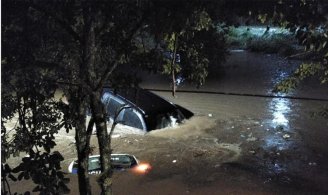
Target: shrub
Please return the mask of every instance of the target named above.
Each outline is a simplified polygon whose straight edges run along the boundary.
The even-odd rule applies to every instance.
[[[282,29],[273,29],[269,31],[266,31],[266,28],[260,27],[240,27],[236,28],[234,27],[230,27],[226,36],[227,42],[230,48],[246,49],[255,52],[274,53],[278,53],[282,55],[287,56],[295,54],[300,47],[298,47],[297,42],[293,35]]]
[[[278,34],[265,35],[257,37],[256,37],[250,40],[247,45],[247,49],[251,51],[257,52],[272,53],[278,53],[286,56],[294,54],[296,51],[296,47],[295,45],[297,44],[293,36],[288,34],[280,33]]]

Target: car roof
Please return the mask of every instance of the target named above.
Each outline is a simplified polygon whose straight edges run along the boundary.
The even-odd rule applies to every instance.
[[[116,90],[114,92],[109,88],[104,88],[104,91],[110,91],[119,97],[137,108],[142,111],[145,115],[157,113],[165,113],[176,109],[176,106],[170,102],[151,92],[147,90],[140,88],[128,88]]]

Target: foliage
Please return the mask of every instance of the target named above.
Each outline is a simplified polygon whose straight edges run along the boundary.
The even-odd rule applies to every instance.
[[[230,47],[243,49],[247,49],[247,44],[250,40],[254,38],[254,36],[249,30],[249,28],[235,27],[231,27],[226,30],[227,32],[226,36],[227,38],[227,42]]]
[[[289,56],[296,53],[297,51],[297,44],[294,39],[292,35],[280,34],[272,34],[274,35],[270,35],[259,37],[257,37],[249,41],[248,45],[248,49],[251,51],[259,52],[272,53],[278,53],[285,56]]]
[[[2,59],[1,106],[2,110],[1,117],[1,139],[2,145],[1,149],[2,161],[2,194],[11,193],[8,180],[17,181],[24,179],[32,179],[36,185],[34,191],[43,194],[61,194],[69,192],[66,185],[68,181],[61,169],[60,163],[63,159],[60,153],[52,151],[55,145],[55,136],[61,128],[70,129],[71,123],[69,120],[64,120],[68,106],[54,100],[54,93],[58,86],[53,82],[65,72],[60,73],[55,71],[52,63],[48,63],[51,59],[54,63],[59,56],[51,56],[49,51],[44,51],[44,45],[50,43],[43,40],[47,29],[43,29],[41,36],[31,32],[44,21],[34,21],[33,12],[28,12],[28,6],[23,2],[15,2],[21,6],[7,2],[2,5],[9,11],[3,14],[2,35],[2,44],[3,48]],[[17,167],[10,167],[6,160],[13,156],[19,156],[25,153],[27,155]],[[41,63],[44,58],[49,60]],[[53,49],[53,47],[49,47],[46,49]]]
[[[140,47],[138,34],[152,37],[156,43],[163,43],[162,50],[170,50],[170,37],[177,39],[181,35],[181,40],[190,41],[194,38],[201,37],[197,32],[209,29],[211,20],[198,1],[169,2],[163,1],[100,1],[96,2],[88,1],[64,1],[58,2],[30,1],[12,1],[6,0],[3,5],[5,9],[3,26],[4,40],[3,46],[5,50],[2,70],[5,74],[6,84],[13,83],[14,88],[8,87],[8,102],[12,101],[13,105],[6,105],[9,118],[14,116],[18,110],[21,126],[17,126],[15,134],[17,139],[28,138],[20,143],[16,141],[9,146],[16,150],[22,150],[30,152],[30,160],[43,160],[48,167],[46,160],[51,153],[51,148],[55,145],[54,134],[62,127],[75,128],[76,134],[76,145],[78,156],[78,170],[80,192],[90,193],[90,186],[87,173],[87,160],[90,149],[90,137],[93,124],[97,127],[97,135],[100,151],[103,176],[100,183],[103,193],[111,193],[111,180],[110,157],[111,150],[110,143],[110,136],[107,131],[106,122],[107,114],[100,100],[102,89],[105,85],[117,87],[131,83],[137,84],[138,80],[130,76],[123,76],[118,68],[132,63],[141,64],[147,59],[149,63],[145,63],[149,69],[154,69],[154,61],[159,56],[163,59],[163,52],[156,47],[145,52],[145,47]],[[205,69],[209,60],[204,58],[206,52],[199,52],[203,47],[200,41],[189,47],[181,41],[181,47],[185,48],[186,58],[190,58],[190,63],[194,68],[190,70],[193,74],[191,78],[203,83],[207,73]],[[68,106],[59,105],[51,99],[56,88],[62,88],[69,102]],[[85,114],[88,107],[91,111],[92,119],[85,128]],[[33,144],[45,151],[47,155],[38,152]],[[4,121],[2,126],[4,138],[7,136]],[[32,150],[25,144],[30,143],[34,148],[32,156]],[[32,175],[34,171],[21,170]],[[11,96],[12,92],[17,92],[17,96]],[[28,91],[21,90],[26,86]],[[44,177],[48,177],[47,169]],[[18,74],[12,74],[16,69]],[[158,54],[148,58],[152,54]]]
[[[311,76],[316,76],[322,83],[326,83],[328,78],[328,38],[327,13],[323,11],[328,9],[328,3],[324,1],[314,0],[309,1],[305,0],[301,1],[278,1],[276,6],[274,12],[268,13],[269,18],[276,24],[278,24],[294,33],[299,43],[305,47],[305,53],[311,53],[314,57],[310,60],[313,62],[305,62],[297,69],[293,76],[282,82],[276,89],[287,91],[296,87],[304,79]]]
[[[245,49],[256,52],[273,53],[278,53],[284,56],[289,56],[298,52],[302,49],[299,47],[297,41],[291,33],[285,32],[281,29],[274,29],[274,32],[270,32],[270,27],[268,31],[263,27],[230,27],[228,31],[227,37],[227,41],[230,47],[234,48]],[[252,32],[254,31],[260,31],[258,32]]]
[[[285,93],[293,89],[296,89],[300,82],[309,77],[314,76],[321,80],[322,83],[325,83],[327,80],[327,71],[325,71],[326,67],[321,63],[315,62],[311,62],[313,63],[304,63],[299,66],[296,70],[293,75],[280,82],[275,88],[274,91],[278,91],[285,92]]]
[[[227,54],[227,46],[225,38],[222,32],[218,32],[217,29],[212,26],[207,29],[194,33],[193,39],[185,39],[181,45],[181,55],[182,57],[181,64],[184,69],[184,73],[185,77],[189,79],[189,81],[193,82],[199,87],[205,83],[205,80],[208,74],[208,70],[217,66],[224,62]]]
[[[176,73],[183,72],[183,74],[189,81],[194,83],[198,86],[203,85],[208,74],[207,70],[210,62],[214,65],[218,65],[225,60],[226,49],[225,46],[225,41],[223,35],[215,31],[214,25],[210,17],[207,12],[198,7],[196,7],[194,12],[186,19],[185,24],[181,25],[181,29],[172,32],[168,31],[161,32],[164,34],[164,49],[173,53],[175,55],[179,53],[181,61],[179,64],[175,64],[172,68],[173,59],[166,59],[163,66],[165,74],[171,74],[172,70]],[[174,17],[169,23],[175,23]],[[175,40],[178,43],[175,45]]]
[[[12,83],[2,82],[2,98],[1,107],[3,108],[1,118],[1,139],[2,145],[1,149],[2,161],[2,193],[5,194],[11,190],[7,180],[18,181],[25,179],[32,179],[36,185],[33,191],[42,194],[59,194],[68,193],[69,191],[66,185],[69,180],[65,176],[61,169],[60,162],[64,159],[59,152],[51,152],[55,145],[55,136],[62,127],[67,126],[66,122],[62,121],[63,117],[63,105],[51,98],[54,92],[51,84],[39,78],[40,83],[34,83],[37,76],[32,74],[25,73],[20,75],[22,72],[11,73],[13,77],[22,76],[18,79],[10,80]],[[12,156],[18,156],[22,152],[28,154],[17,167],[11,168],[6,160]],[[6,68],[7,64],[1,64]]]
[[[179,73],[183,75],[187,80],[200,86],[204,83],[208,73],[207,70],[209,65],[214,66],[219,66],[225,59],[227,52],[225,38],[222,32],[216,31],[214,20],[212,20],[213,15],[208,14],[210,10],[207,4],[196,1],[153,1],[152,11],[146,25],[144,34],[139,35],[149,37],[145,45],[142,40],[143,49],[135,53],[133,60],[134,64],[141,64],[149,70],[156,72],[161,72],[164,74],[173,76],[173,79]],[[176,61],[177,55],[180,55],[180,62]],[[171,57],[163,55],[168,52]]]

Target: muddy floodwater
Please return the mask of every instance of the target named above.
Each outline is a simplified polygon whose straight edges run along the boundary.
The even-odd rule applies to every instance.
[[[150,89],[155,93],[194,112],[195,116],[178,127],[156,130],[144,135],[131,130],[125,131],[119,128],[114,133],[112,146],[114,153],[127,153],[135,155],[140,161],[150,163],[152,168],[148,174],[138,175],[129,171],[118,172],[114,174],[113,186],[115,194],[239,194],[328,194],[328,120],[312,116],[328,104],[328,93],[327,86],[320,85],[318,81],[309,79],[298,89],[288,94],[273,94],[272,90],[275,84],[289,75],[302,62],[288,59],[273,55],[250,53],[246,51],[237,50],[232,52],[226,63],[219,67],[211,67],[209,77],[204,86],[198,89],[184,81],[178,88],[177,97],[173,98],[168,90],[170,89],[169,78],[165,76],[144,74],[141,86]],[[63,131],[56,137],[57,143],[56,149],[64,155],[63,169],[67,169],[68,164],[76,157],[74,145],[74,130],[67,134]],[[69,174],[71,194],[77,194],[77,177]],[[29,188],[28,181],[23,181],[24,185],[18,184],[13,184],[16,191],[23,191]],[[97,176],[92,175],[91,182],[94,194],[100,194],[96,181]],[[94,148],[94,154],[98,153],[96,137],[92,136],[91,143]]]
[[[314,115],[328,104],[328,93],[327,86],[321,85],[319,81],[312,79],[306,80],[298,89],[287,94],[275,94],[271,91],[277,83],[292,73],[302,61],[290,60],[278,56],[254,53],[238,50],[232,52],[226,63],[221,68],[213,68],[205,85],[198,89],[186,82],[177,88],[184,92],[178,92],[176,98],[170,97],[170,92],[160,91],[169,89],[167,77],[158,78],[156,83],[150,81],[154,78],[147,77],[143,84],[144,88],[157,89],[155,93],[165,97],[171,101],[191,109],[196,114],[206,116],[216,121],[215,128],[208,129],[211,135],[215,137],[218,143],[240,144],[241,154],[237,160],[221,164],[219,173],[223,176],[218,180],[239,181],[238,184],[261,185],[254,192],[262,193],[321,194],[328,194],[328,146],[328,121]],[[282,97],[287,96],[291,98]]]

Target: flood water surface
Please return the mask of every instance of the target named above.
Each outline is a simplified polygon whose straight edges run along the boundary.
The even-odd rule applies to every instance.
[[[309,80],[300,88],[288,94],[273,94],[272,90],[275,84],[289,75],[302,62],[296,61],[289,61],[277,56],[251,53],[244,51],[232,52],[227,61],[223,66],[210,69],[210,75],[205,85],[198,89],[184,81],[178,88],[177,97],[171,97],[169,78],[158,75],[143,75],[142,87],[151,89],[155,93],[192,111],[196,115],[178,127],[155,130],[145,134],[137,134],[131,129],[125,129],[118,126],[112,138],[112,145],[113,153],[126,153],[134,155],[142,162],[150,163],[152,170],[146,175],[134,175],[127,171],[114,173],[113,188],[115,194],[253,194],[328,194],[328,120],[311,116],[327,105],[328,94],[326,86],[319,85],[313,80]],[[65,158],[62,165],[64,169],[77,157],[74,145],[74,131],[67,133],[63,130],[56,138],[56,148]],[[78,194],[76,175],[69,175],[71,194]],[[96,136],[91,135],[92,154],[98,154],[98,142]],[[94,195],[100,193],[96,176],[90,176]],[[24,192],[25,186],[33,189],[33,185],[23,185],[17,182],[13,187],[16,191]]]
[[[198,89],[188,83],[184,83],[177,88],[184,92],[178,92],[176,98],[170,97],[169,86],[169,80],[162,76],[154,82],[150,81],[158,76],[152,75],[143,81],[142,86],[146,88],[157,89],[153,91],[171,101],[192,110],[196,115],[205,116],[217,121],[217,126],[209,131],[218,141],[224,143],[239,144],[241,148],[241,155],[237,160],[224,163],[221,167],[221,176],[227,178],[231,177],[231,180],[245,178],[257,183],[261,181],[261,186],[265,189],[270,189],[272,193],[289,193],[294,194],[305,193],[324,194],[328,193],[328,151],[327,147],[328,141],[328,120],[318,117],[313,117],[314,113],[318,112],[328,104],[328,93],[327,86],[321,85],[315,79],[309,79],[299,88],[287,94],[274,94],[272,90],[276,84],[290,75],[301,62],[289,60],[274,55],[258,54],[245,51],[232,52],[225,64],[219,68],[213,68],[205,85]]]

